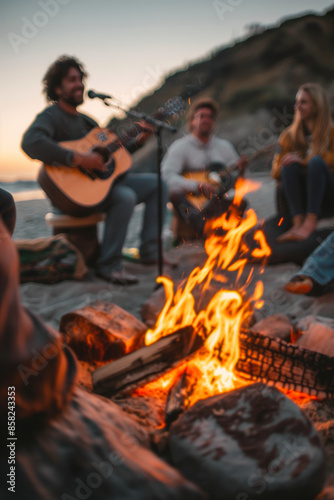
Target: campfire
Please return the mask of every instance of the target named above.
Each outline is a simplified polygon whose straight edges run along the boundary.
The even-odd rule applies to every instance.
[[[227,499],[250,498],[259,493],[261,484],[266,492],[263,498],[295,498],[302,493],[305,499],[313,499],[324,485],[324,455],[321,440],[300,407],[314,398],[334,398],[334,365],[332,359],[322,354],[304,349],[295,344],[254,332],[251,328],[260,314],[264,303],[261,277],[270,251],[253,210],[249,209],[242,217],[236,205],[248,192],[259,187],[257,183],[244,180],[237,183],[233,209],[206,225],[207,237],[205,243],[206,260],[202,266],[195,267],[184,281],[178,284],[165,277],[158,277],[166,296],[154,327],[148,330],[144,324],[114,304],[101,301],[63,317],[61,328],[79,358],[94,367],[92,378],[94,392],[108,397],[149,433],[151,446],[158,455],[168,455],[172,465],[213,499],[221,498],[222,491]],[[247,244],[251,230],[252,246]]]
[[[146,331],[145,342],[147,346],[181,328],[192,325],[195,334],[203,339],[203,347],[192,356],[183,369],[193,375],[192,389],[187,404],[192,405],[198,400],[245,385],[245,381],[239,377],[235,368],[240,356],[239,338],[242,327],[247,325],[252,312],[252,304],[256,308],[261,308],[262,282],[258,281],[251,297],[247,299],[247,289],[252,280],[252,269],[248,275],[244,284],[240,286],[240,281],[247,263],[249,251],[243,240],[244,234],[256,225],[257,219],[254,211],[249,209],[244,219],[239,217],[237,211],[232,209],[230,212],[207,224],[206,230],[208,234],[205,244],[205,249],[208,257],[203,267],[194,269],[184,285],[174,294],[173,283],[167,278],[161,277],[157,280],[164,285],[167,300],[154,329]],[[212,298],[206,308],[198,311],[193,294],[194,288],[199,288],[201,298],[205,293],[213,280],[221,283],[221,289]],[[238,180],[234,202],[237,207],[246,193],[259,187],[257,183],[246,180]],[[253,252],[253,257],[265,259],[270,253],[270,249],[266,243],[263,234],[260,230],[255,232],[254,237],[259,245]],[[235,275],[232,284],[229,276]],[[161,383],[166,384],[165,377]],[[172,373],[169,377],[174,378]]]
[[[159,277],[157,282],[164,286],[166,301],[154,327],[145,332],[145,346],[112,363],[100,368],[92,374],[95,391],[109,396],[127,387],[135,390],[137,395],[163,393],[174,406],[176,397],[179,412],[193,405],[196,401],[244,386],[255,381],[262,381],[288,390],[315,396],[330,396],[333,392],[332,361],[320,354],[300,349],[296,346],[277,339],[268,338],[252,332],[251,327],[255,312],[262,309],[263,282],[254,276],[261,274],[271,251],[260,228],[256,228],[257,220],[255,212],[250,208],[242,218],[236,208],[248,191],[259,189],[259,183],[239,178],[232,210],[207,224],[205,247],[207,258],[203,266],[194,268],[186,281],[174,292],[174,283],[166,277]],[[251,229],[253,233],[254,248],[250,249],[245,242],[245,236]],[[256,260],[257,271],[247,263]],[[212,297],[211,288],[218,290]]]

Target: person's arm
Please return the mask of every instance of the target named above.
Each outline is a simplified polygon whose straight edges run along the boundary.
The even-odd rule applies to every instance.
[[[50,329],[37,318],[23,307],[20,299],[19,276],[19,256],[11,238],[0,218],[0,366],[0,418],[8,413],[8,401],[15,401],[15,415],[18,421],[38,414],[52,417],[68,403],[72,396],[76,380],[76,362],[72,353],[62,343],[60,334]],[[45,355],[51,351],[52,355]]]
[[[279,138],[279,143],[280,151],[275,154],[273,159],[272,166],[271,174],[274,179],[279,181],[281,178],[281,170],[284,165],[288,165],[295,162],[305,165],[306,163],[305,159],[303,159],[294,152],[294,148],[289,135],[287,131],[283,131]]]
[[[271,176],[276,180],[280,180],[281,176],[282,159],[285,154],[287,153],[287,149],[288,139],[286,135],[286,132],[282,132],[282,133],[279,138],[279,152],[275,153],[272,163]]]
[[[197,192],[201,184],[197,181],[183,177],[182,172],[183,174],[185,163],[185,153],[187,145],[183,142],[175,141],[169,148],[162,162],[162,176],[167,183],[170,191],[177,191],[186,193]]]
[[[226,140],[219,139],[221,146],[221,156],[223,164],[225,165],[227,170],[222,172],[222,177],[224,184],[224,188],[226,191],[231,188],[234,188],[237,180],[239,176],[243,176],[248,165],[248,160],[245,155],[239,156],[233,144]]]
[[[324,153],[323,158],[326,163],[330,169],[334,172],[334,127],[332,127],[330,134],[330,141],[328,150]]]
[[[143,120],[139,122],[139,123],[142,128],[142,129],[134,138],[130,140],[126,146],[126,148],[129,152],[131,154],[135,153],[138,149],[139,150],[152,135],[153,133],[153,129],[151,125]]]
[[[81,154],[67,149],[59,145],[55,138],[57,134],[57,130],[59,125],[49,109],[48,109],[38,115],[24,134],[22,139],[21,146],[23,150],[30,158],[39,160],[44,163],[53,166],[61,165],[70,167],[74,166],[76,167],[80,166],[85,169],[90,170],[96,169],[99,170],[104,170],[104,164],[101,156],[97,153]]]
[[[58,125],[50,110],[47,109],[38,115],[23,135],[21,146],[23,150],[30,158],[39,160],[49,165],[63,165],[72,166],[73,162],[73,152],[61,147],[55,139]]]

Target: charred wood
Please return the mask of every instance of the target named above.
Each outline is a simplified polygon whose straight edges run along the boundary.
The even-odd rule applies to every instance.
[[[192,326],[188,326],[179,330],[179,331],[162,338],[153,344],[141,348],[113,362],[99,368],[93,372],[92,377],[94,391],[105,396],[110,396],[115,393],[134,383],[145,382],[153,374],[160,375],[167,370],[171,368],[172,364],[185,358],[190,354],[202,346],[203,340],[195,334]]]

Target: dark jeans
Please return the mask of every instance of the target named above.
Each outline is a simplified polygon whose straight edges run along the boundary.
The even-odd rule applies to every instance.
[[[306,168],[297,163],[282,167],[282,189],[288,204],[290,215],[293,216],[308,213],[316,214],[323,217],[334,215],[334,175],[330,170],[328,166],[320,156],[314,156],[309,162]]]
[[[143,260],[156,260],[158,257],[158,199],[161,204],[163,219],[164,218],[168,195],[166,182],[162,181],[162,192],[161,200],[159,200],[158,185],[158,178],[156,174],[152,173],[141,174],[129,173],[114,184],[109,194],[103,204],[96,208],[96,211],[104,211],[106,215],[104,229],[103,239],[101,247],[101,253],[97,263],[98,272],[105,273],[120,269],[122,264],[122,250],[127,232],[128,224],[132,215],[135,205],[140,203],[144,203],[145,207],[140,235],[140,255]]]
[[[16,209],[14,200],[11,194],[0,187],[0,215],[3,221],[11,235],[13,234],[15,226],[16,218]]]
[[[206,222],[211,219],[216,218],[227,212],[233,201],[224,194],[218,196],[214,196],[201,210],[197,208],[190,202],[185,194],[179,193],[170,193],[170,199],[177,213],[184,219],[186,223],[190,225],[199,238],[203,236],[204,228]],[[242,199],[239,209],[240,215],[242,215],[247,205],[247,201]]]

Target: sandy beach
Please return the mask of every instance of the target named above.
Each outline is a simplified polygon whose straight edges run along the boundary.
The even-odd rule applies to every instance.
[[[86,306],[99,300],[112,302],[151,326],[164,304],[164,289],[156,287],[157,266],[145,266],[135,263],[125,262],[125,267],[138,276],[139,283],[130,287],[111,285],[97,278],[91,269],[82,281],[64,281],[51,285],[35,283],[26,283],[21,285],[21,295],[24,305],[40,317],[48,324],[58,330],[62,315]],[[254,271],[254,285],[258,278],[263,282],[263,307],[255,313],[258,321],[277,313],[285,314],[293,324],[310,315],[318,317],[334,318],[334,291],[319,297],[309,297],[288,294],[284,289],[284,285],[299,268],[295,263],[281,264],[266,266],[263,273],[257,265]],[[322,402],[307,399],[300,405],[312,421],[322,438],[325,448],[326,456],[327,486],[332,483],[334,468],[334,418],[334,403],[330,400]],[[45,222],[45,215],[50,209],[49,202],[45,199],[17,201],[17,222],[14,239],[27,239],[50,236],[52,232]],[[207,257],[202,243],[195,242],[182,245],[168,250],[168,255],[179,261],[179,268],[172,270],[164,268],[164,274],[178,283],[191,272],[194,267],[203,264]],[[275,184],[268,173],[255,173],[251,175],[252,180],[259,184],[258,189],[246,195],[250,205],[255,211],[259,220],[275,214]],[[138,207],[131,222],[126,242],[126,246],[135,246],[138,242],[138,237],[142,208]],[[81,368],[81,381],[87,377],[86,368]]]
[[[137,317],[141,318],[140,312],[143,304],[152,294],[156,288],[157,266],[143,266],[139,264],[124,261],[126,268],[137,275],[140,280],[138,284],[130,287],[122,287],[109,284],[95,277],[94,273],[91,269],[83,281],[66,281],[51,285],[35,283],[26,283],[21,285],[21,293],[24,304],[54,327],[58,328],[61,316],[69,311],[82,307],[88,303],[102,299],[112,301]],[[328,294],[323,297],[315,298],[300,296],[293,296],[284,292],[283,285],[299,268],[296,264],[289,263],[267,266],[261,278],[264,284],[264,294],[265,306],[262,311],[263,317],[279,312],[295,317],[299,315],[312,314],[334,317],[334,309],[331,304],[333,300],[332,294]],[[51,236],[51,230],[45,221],[45,215],[50,209],[50,205],[47,199],[37,199],[17,202],[17,222],[13,239],[28,239]],[[271,179],[270,173],[250,173],[249,177],[258,184],[258,189],[246,194],[250,207],[255,210],[258,221],[275,214],[275,182]],[[197,242],[184,245],[168,250],[170,256],[179,260],[181,266],[176,270],[164,269],[164,274],[169,275],[175,280],[179,279],[191,265],[196,266],[199,260],[203,261],[205,254],[202,244]],[[127,247],[137,246],[143,207],[138,206],[130,223],[125,245]],[[169,213],[164,230],[168,229],[171,218]]]
[[[84,281],[67,281],[52,285],[33,283],[26,283],[21,286],[21,293],[24,304],[31,309],[54,327],[58,327],[61,316],[70,310],[81,307],[89,302],[103,298],[111,300],[139,318],[142,304],[150,297],[156,286],[157,270],[156,266],[144,266],[134,263],[125,262],[126,267],[140,277],[140,284],[127,288],[109,285],[95,277],[91,270]],[[17,212],[17,219],[15,231],[13,236],[14,240],[47,237],[52,235],[52,230],[45,222],[45,214],[51,210],[50,202],[46,198],[16,202]],[[259,220],[275,212],[273,192],[274,194],[275,184],[268,173],[257,173],[252,175],[252,179],[261,184],[261,188],[246,195],[250,205],[256,212]],[[130,248],[137,246],[143,207],[139,205],[136,209],[129,225],[125,246]],[[204,252],[197,242],[195,245],[190,244],[169,250],[171,254],[181,262],[181,270],[183,259],[186,263],[188,253]],[[167,213],[164,232],[170,228],[171,214]],[[100,224],[99,233],[103,230]]]

